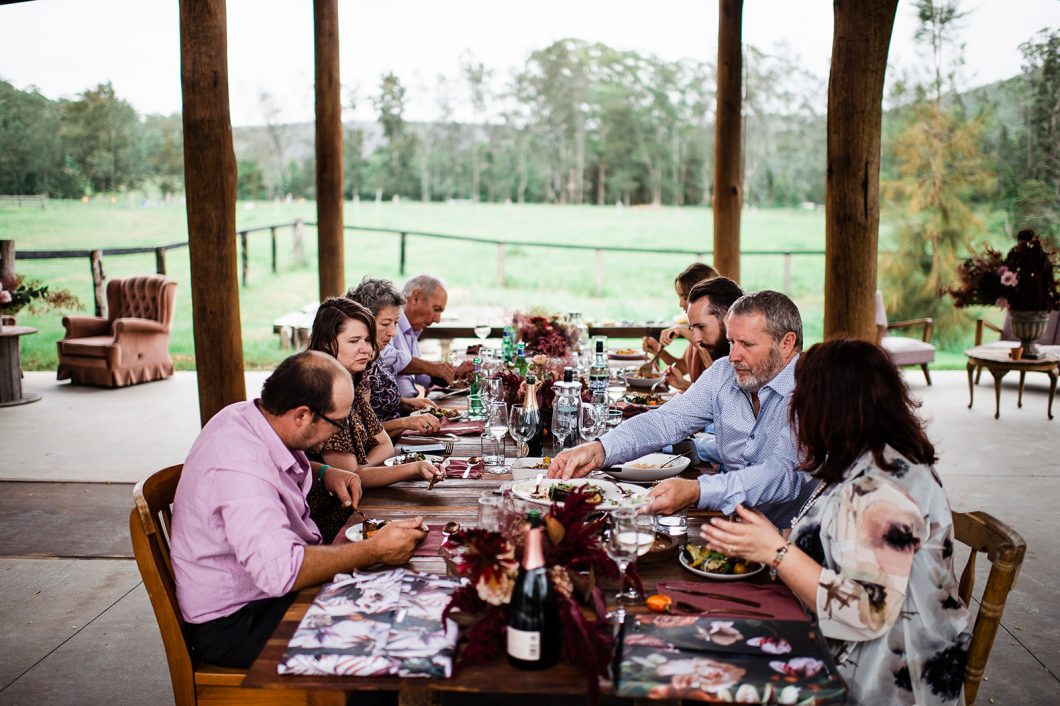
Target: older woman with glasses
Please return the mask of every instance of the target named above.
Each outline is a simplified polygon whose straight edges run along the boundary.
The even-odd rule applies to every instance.
[[[376,322],[370,311],[356,302],[342,297],[330,297],[320,304],[314,322],[308,348],[333,355],[351,374],[355,385],[354,403],[348,417],[342,420],[321,416],[335,427],[336,431],[318,450],[324,464],[358,473],[364,488],[378,487],[405,480],[443,478],[445,473],[429,462],[419,462],[383,467],[382,462],[394,455],[394,446],[369,403],[367,368],[375,356],[376,344]],[[347,509],[326,520],[313,516],[325,537],[331,529],[338,531],[350,513]],[[323,484],[313,483],[314,490]],[[315,504],[310,503],[311,513]]]
[[[436,407],[434,403],[424,397],[401,397],[393,364],[392,348],[387,347],[397,331],[397,326],[406,298],[389,280],[365,276],[358,286],[349,290],[346,297],[368,308],[374,316],[376,323],[376,341],[378,356],[369,373],[370,402],[388,434],[395,438],[405,431],[430,433],[438,430],[440,422],[434,415],[426,414],[405,417],[411,412]]]

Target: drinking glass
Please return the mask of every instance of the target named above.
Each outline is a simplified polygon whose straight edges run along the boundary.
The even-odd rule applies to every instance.
[[[521,458],[526,456],[528,449],[527,441],[532,438],[537,429],[536,424],[538,418],[536,414],[525,412],[524,405],[520,404],[513,404],[509,416],[509,432],[518,444],[517,457]]]
[[[640,538],[640,524],[638,520],[637,507],[620,507],[610,513],[611,527],[606,546],[606,550],[609,556],[618,566],[620,577],[620,589],[615,598],[618,607],[607,616],[619,625],[624,621],[626,613],[624,606],[637,603],[640,597],[631,586],[628,592],[625,588],[626,575],[630,564],[636,561],[641,543]]]
[[[603,435],[606,428],[608,409],[606,404],[586,403],[582,402],[580,411],[579,428],[581,439],[586,442],[592,441]]]
[[[487,431],[480,435],[480,453],[485,471],[494,474],[501,474],[507,472],[503,465],[504,459],[502,441],[491,432]]]
[[[568,442],[572,436],[576,436],[578,432],[578,415],[573,415],[567,416],[554,412],[551,424],[551,429],[553,440],[553,455],[557,454],[567,447]]]
[[[607,419],[607,425],[612,428],[617,427],[623,420],[622,412],[618,409],[612,408],[608,410]]]
[[[504,402],[505,398],[504,379],[498,376],[499,377],[491,377],[487,379],[486,384],[488,397],[491,402]]]
[[[504,498],[490,494],[481,496],[478,500],[478,507],[477,524],[479,528],[494,532],[500,532],[504,526],[505,522],[505,513]]]
[[[626,373],[623,368],[613,368],[610,372],[606,388],[607,397],[613,405],[620,401],[625,393],[627,388]]]
[[[499,457],[492,467],[487,461],[487,470],[493,473],[500,474],[507,472],[504,466],[504,438],[508,431],[509,425],[508,411],[506,403],[502,401],[489,402],[487,410],[486,429],[497,441]]]
[[[484,399],[485,395],[482,393],[468,394],[468,402],[467,419],[470,421],[485,420]]]
[[[475,324],[474,329],[475,336],[483,343],[489,336],[492,330],[491,324],[486,320],[478,319]]]

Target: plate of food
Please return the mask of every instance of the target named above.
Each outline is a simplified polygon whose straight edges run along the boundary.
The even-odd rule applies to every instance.
[[[411,416],[431,415],[443,421],[459,421],[464,418],[465,413],[459,410],[446,408],[429,407],[411,412]]]
[[[603,469],[606,472],[621,481],[640,482],[654,481],[672,477],[678,475],[690,465],[689,457],[662,453],[652,453],[626,463]]]
[[[765,569],[764,565],[756,562],[749,562],[743,559],[731,557],[709,549],[706,545],[698,544],[686,544],[678,555],[681,565],[690,571],[701,576],[717,580],[729,581],[742,579],[758,573]]]
[[[365,519],[363,522],[352,525],[346,529],[345,535],[349,541],[354,542],[362,541],[368,539],[390,522],[389,520],[375,519]]]
[[[400,454],[384,460],[383,465],[388,467],[398,465],[423,461],[427,461],[434,464],[442,463],[443,457],[439,456],[415,452]]]
[[[620,360],[638,360],[643,359],[647,356],[643,350],[630,348],[619,348],[609,352],[608,356],[613,359]]]
[[[641,564],[646,563],[654,563],[668,559],[678,553],[679,547],[678,538],[669,535],[661,532],[657,532],[653,543],[645,554],[641,555],[637,558],[637,562]]]
[[[515,468],[541,470],[547,470],[553,460],[551,456],[545,456],[543,457],[525,457],[514,460],[511,467]]]
[[[649,377],[639,377],[639,371],[630,370],[626,375],[625,379],[628,386],[641,389],[650,389],[652,388],[663,391],[669,390],[666,382],[664,373],[660,372],[657,375]]]
[[[596,502],[597,510],[608,511],[625,506],[633,506],[646,502],[647,489],[631,484],[586,478],[564,480],[558,479],[534,478],[514,482],[511,487],[512,494],[523,500],[540,505],[562,504],[570,493],[576,488],[581,488],[582,492],[590,494]]]
[[[659,393],[629,393],[622,398],[628,403],[640,405],[648,407],[655,407],[663,405],[668,399]]]

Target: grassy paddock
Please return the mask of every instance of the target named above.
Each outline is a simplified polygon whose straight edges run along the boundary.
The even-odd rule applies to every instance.
[[[514,245],[507,247],[505,287],[496,283],[497,250],[494,245],[445,241],[409,236],[407,256],[408,273],[429,272],[444,276],[451,290],[450,310],[487,306],[509,310],[534,306],[563,311],[580,310],[593,321],[672,317],[677,311],[672,286],[673,276],[691,261],[690,256],[605,253],[603,297],[595,296],[595,253]],[[656,248],[710,249],[712,242],[711,212],[704,208],[621,209],[612,207],[479,204],[475,205],[346,203],[346,224],[368,227],[397,228],[510,240]],[[14,239],[21,250],[92,248],[159,244],[187,239],[184,205],[139,207],[126,200],[97,199],[87,203],[50,200],[47,209],[0,208],[0,239]],[[305,228],[306,266],[293,262],[291,229],[278,232],[278,274],[271,274],[268,231],[250,234],[249,283],[239,291],[246,367],[271,367],[283,357],[272,329],[272,320],[317,299],[315,229]],[[824,250],[824,214],[808,210],[750,210],[742,216],[743,250]],[[381,232],[347,231],[345,272],[351,285],[368,273],[398,280],[398,236]],[[792,295],[803,313],[808,343],[821,339],[823,312],[823,256],[795,256],[792,271]],[[167,252],[167,273],[179,282],[171,350],[178,369],[194,369],[188,249]],[[93,299],[88,259],[21,261],[19,273],[74,292],[89,310]],[[39,328],[40,334],[22,339],[24,368],[34,370],[55,369],[55,341],[62,337],[61,314],[53,312],[37,315],[21,312],[19,323]],[[238,219],[241,228],[316,217],[313,202],[297,203],[240,203]],[[744,255],[742,263],[744,285],[750,290],[783,287],[783,257]],[[154,272],[154,254],[104,257],[107,278]],[[964,367],[961,346],[940,353],[939,367]]]

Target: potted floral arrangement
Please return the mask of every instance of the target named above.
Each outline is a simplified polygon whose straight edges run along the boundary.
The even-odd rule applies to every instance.
[[[36,280],[27,281],[23,276],[13,275],[0,278],[0,328],[5,322],[6,317],[9,324],[13,324],[15,316],[26,306],[33,313],[51,309],[68,309],[81,308],[80,300],[66,289],[50,290],[48,286]]]
[[[1054,254],[1046,250],[1033,230],[1023,230],[1018,235],[1016,245],[1004,256],[998,251],[988,247],[982,254],[972,256],[958,268],[959,286],[946,291],[953,297],[957,308],[975,305],[1009,308],[1013,333],[1021,342],[1024,357],[1033,359],[1040,356],[1035,341],[1043,334],[1050,312],[1060,308],[1060,286],[1056,281]]]
[[[529,312],[517,312],[512,319],[516,335],[516,340],[524,343],[529,353],[544,355],[553,358],[562,358],[568,356],[578,337],[578,333],[575,327],[569,325],[557,314],[550,315],[536,310]]]
[[[586,676],[591,699],[596,702],[600,677],[607,677],[614,647],[614,628],[606,618],[606,603],[596,580],[597,575],[618,577],[617,565],[609,558],[600,541],[603,519],[594,512],[595,506],[580,489],[569,494],[562,506],[553,504],[544,519],[544,558],[558,601],[562,640],[561,658],[577,665]],[[480,529],[460,530],[450,536],[445,546],[453,572],[465,580],[464,585],[455,591],[443,615],[459,624],[463,643],[457,665],[486,664],[504,653],[508,608],[523,548],[504,534]],[[630,566],[629,577],[639,590],[643,590],[635,568]]]

